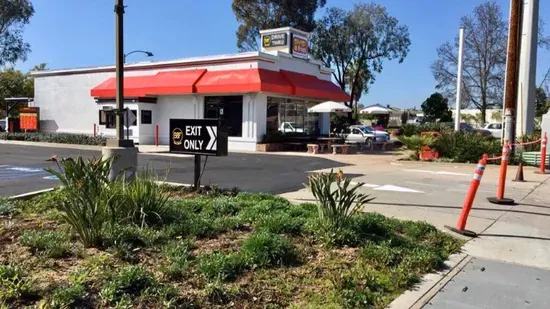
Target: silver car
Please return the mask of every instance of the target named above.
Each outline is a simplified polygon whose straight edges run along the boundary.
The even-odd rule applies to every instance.
[[[351,144],[360,144],[360,145],[364,144],[368,148],[372,147],[374,142],[381,143],[387,142],[389,139],[389,133],[380,131],[375,131],[372,127],[359,125],[355,125],[350,127],[350,132],[346,138],[346,143]]]

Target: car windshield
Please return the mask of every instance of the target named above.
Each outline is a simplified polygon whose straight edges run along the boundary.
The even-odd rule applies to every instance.
[[[359,128],[366,133],[374,133],[375,130],[372,127],[368,126],[363,126]]]
[[[287,126],[290,126],[297,129],[303,128],[303,125],[295,123],[296,122],[287,122],[287,124],[286,122]]]

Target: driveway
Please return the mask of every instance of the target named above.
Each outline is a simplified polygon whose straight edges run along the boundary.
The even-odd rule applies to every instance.
[[[201,184],[213,184],[225,188],[238,187],[243,191],[272,193],[277,194],[298,190],[306,180],[308,172],[318,170],[335,168],[346,164],[319,157],[283,155],[230,153],[228,157],[208,157]],[[45,161],[55,154],[58,158],[82,156],[88,158],[101,155],[100,151],[1,144],[0,149],[0,196],[10,196],[52,187],[58,184],[58,180],[54,179],[43,168],[57,168],[56,163]],[[190,157],[176,157],[148,154],[139,154],[138,161],[141,168],[153,168],[162,180],[173,182],[191,184],[193,180],[194,168],[194,159]]]

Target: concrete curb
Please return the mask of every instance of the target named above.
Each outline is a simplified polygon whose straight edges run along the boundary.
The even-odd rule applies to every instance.
[[[471,261],[473,257],[464,253],[460,253],[450,256],[448,261],[445,264],[450,268],[438,273],[425,275],[422,279],[422,283],[415,287],[415,289],[407,291],[392,302],[388,307],[388,309],[421,309],[451,280]]]
[[[41,190],[34,191],[18,195],[10,197],[10,199],[15,200],[27,200],[39,195],[49,192],[50,192],[56,189],[56,187],[54,187],[50,188]]]
[[[100,151],[104,146],[86,145],[69,144],[55,143],[36,142],[22,141],[4,140],[0,140],[0,144],[16,145],[25,146],[32,146],[52,148],[64,148],[68,149],[89,150]]]

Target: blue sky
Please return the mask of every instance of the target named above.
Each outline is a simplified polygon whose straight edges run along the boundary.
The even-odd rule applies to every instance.
[[[126,0],[125,29],[125,51],[137,49],[149,50],[155,54],[154,60],[164,60],[198,56],[232,53],[237,52],[235,32],[238,25],[231,9],[231,0]],[[436,48],[446,41],[453,40],[458,31],[460,17],[471,12],[483,0],[379,0],[375,2],[386,6],[390,14],[409,27],[411,42],[411,51],[403,63],[386,62],[383,70],[368,94],[363,96],[361,102],[366,105],[378,103],[401,107],[419,107],[422,101],[434,92],[435,83],[429,67],[436,57]],[[53,69],[114,64],[114,23],[113,0],[82,1],[68,0],[34,0],[35,14],[24,33],[25,39],[32,45],[32,51],[26,62],[18,64],[17,69],[26,70],[39,63],[45,62]],[[550,65],[550,51],[539,51],[538,73],[539,79]],[[547,21],[546,33],[550,35],[550,1],[540,0],[541,18]],[[327,7],[338,6],[348,10],[357,0],[327,0]],[[497,0],[507,20],[509,0]],[[128,62],[147,60],[141,54],[130,55]],[[325,13],[323,8],[317,15]]]

